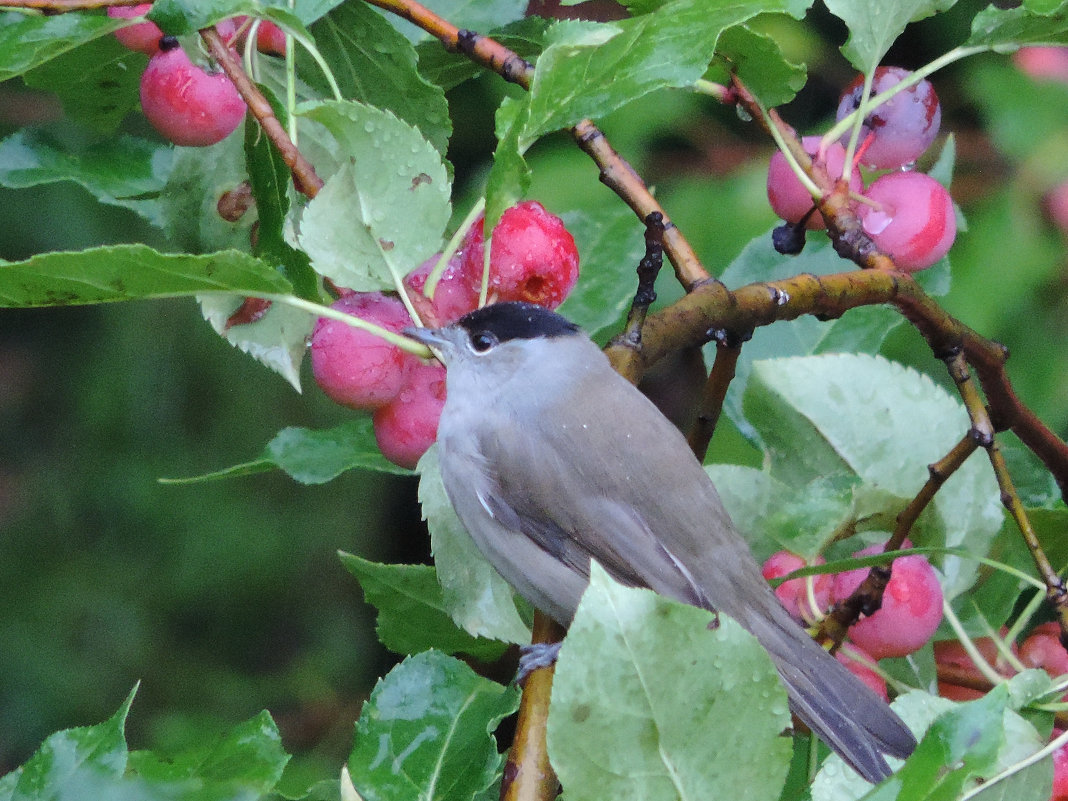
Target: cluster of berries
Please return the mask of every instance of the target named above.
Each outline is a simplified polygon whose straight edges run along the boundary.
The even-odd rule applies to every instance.
[[[228,78],[220,72],[209,71],[193,63],[176,38],[167,36],[151,21],[132,24],[115,32],[116,38],[127,48],[144,53],[151,58],[141,77],[140,97],[143,114],[158,132],[174,144],[186,146],[205,146],[217,143],[233,132],[244,119],[246,104]],[[260,52],[275,55],[285,55],[285,33],[273,23],[262,20],[257,32],[257,47]],[[215,28],[224,39],[236,46],[243,46],[248,24],[246,17],[236,17],[219,22]],[[108,17],[127,19],[141,17],[151,9],[151,2],[134,6],[108,7]]]
[[[886,682],[866,665],[882,658],[906,656],[920,649],[932,636],[941,622],[943,614],[943,595],[937,575],[925,556],[913,554],[893,559],[891,578],[884,592],[880,609],[872,614],[863,616],[849,630],[849,646],[838,651],[838,659],[883,698],[887,698]],[[785,581],[775,589],[776,596],[795,619],[809,623],[818,621],[832,604],[848,599],[870,572],[867,567],[836,574],[824,574]],[[801,568],[825,563],[821,556],[810,562],[788,551],[778,551],[763,564],[762,573],[766,579],[780,578]],[[857,558],[883,553],[884,545],[877,544],[854,553]],[[912,547],[907,539],[902,547]]]
[[[880,250],[893,258],[898,268],[911,272],[931,266],[947,253],[956,236],[956,218],[950,194],[936,179],[911,169],[912,164],[926,151],[938,133],[941,121],[940,105],[932,84],[923,78],[870,111],[863,121],[860,142],[848,174],[850,192],[855,198],[853,206],[864,230]],[[790,167],[784,155],[778,151],[770,160],[766,190],[773,210],[791,226],[784,229],[790,235],[776,240],[782,252],[798,252],[803,241],[803,229],[825,228],[823,217],[815,210],[813,198]],[[826,142],[819,136],[807,137],[801,141],[805,150],[833,179],[846,176],[845,151],[846,134],[840,141]],[[897,67],[878,67],[873,75],[872,95],[883,93],[909,78],[911,72]],[[858,76],[842,94],[836,116],[839,122],[859,108],[863,93],[863,76]],[[858,163],[874,170],[890,170],[873,179],[865,190]]]
[[[316,382],[331,399],[344,406],[372,412],[377,445],[385,456],[398,465],[412,469],[436,437],[438,422],[445,397],[445,372],[438,363],[424,361],[370,333],[334,319],[319,318],[311,336],[311,363]],[[487,284],[490,301],[525,301],[552,308],[560,305],[578,280],[578,251],[563,222],[537,202],[527,201],[506,209],[492,235]],[[436,285],[432,299],[425,296],[424,287],[439,257],[430,258],[404,278],[408,298],[425,325],[448,325],[477,306],[484,270],[484,218],[471,227],[457,253],[452,257]],[[414,323],[399,297],[376,292],[346,292],[331,307],[398,333]]]

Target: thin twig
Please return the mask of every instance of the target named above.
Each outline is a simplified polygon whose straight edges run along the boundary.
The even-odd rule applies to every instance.
[[[641,343],[641,331],[650,306],[656,299],[655,282],[663,264],[663,241],[664,227],[662,215],[658,212],[652,212],[646,220],[645,241],[645,252],[637,267],[638,284],[623,333],[619,337],[620,343],[628,347],[640,349]]]
[[[688,444],[699,460],[703,462],[717,425],[728,388],[735,375],[737,362],[740,356],[742,344],[748,337],[742,338],[723,330],[714,336],[717,346],[715,361],[705,384],[699,405],[697,417],[688,435]]]

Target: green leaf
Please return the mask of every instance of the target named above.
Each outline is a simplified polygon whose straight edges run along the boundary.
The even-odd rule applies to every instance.
[[[261,6],[277,6],[286,7],[284,3],[265,0],[258,2],[251,0],[156,0],[147,16],[167,34],[178,36],[195,33],[199,29],[224,19],[241,14],[252,14]]]
[[[837,352],[877,352],[886,336],[902,322],[901,315],[888,307],[868,306],[851,310],[836,320],[821,321],[809,315],[790,321],[757,328],[743,349],[736,367],[736,376],[728,390],[723,410],[746,437],[759,444],[759,434],[742,412],[742,401],[753,362],[767,358]],[[853,266],[839,257],[823,233],[810,234],[804,250],[798,256],[784,256],[774,251],[769,232],[752,239],[719,277],[731,289],[752,283],[785,279],[799,274],[828,275],[848,270]],[[714,361],[715,345],[708,345],[705,350],[707,363]]]
[[[586,330],[594,339],[601,341],[608,330],[616,327],[631,304],[637,283],[636,268],[645,251],[643,226],[630,209],[622,203],[613,202],[603,206],[565,213],[561,216],[567,229],[574,237],[580,259],[580,281],[559,309],[560,313]]]
[[[317,431],[305,428],[289,427],[283,429],[267,444],[264,456],[300,483],[309,484],[325,483],[348,469],[365,469],[397,474],[407,474],[411,472],[392,464],[382,456],[376,445],[370,417],[362,417],[331,429]]]
[[[347,763],[355,789],[365,801],[389,801],[418,798],[427,801],[466,801],[490,787],[499,773],[501,759],[492,732],[501,720],[518,708],[518,688],[505,687],[476,675],[467,665],[433,650],[407,658],[378,683],[357,720],[355,744]]]
[[[23,78],[27,85],[56,93],[59,97],[68,116],[100,132],[113,133],[129,112],[139,109],[139,94],[140,76],[147,62],[146,55],[125,49],[114,37],[108,36],[96,39],[67,53],[61,55],[26,73]]]
[[[1010,52],[1023,45],[1042,44],[1068,44],[1068,3],[1042,3],[1037,9],[1033,3],[1013,8],[998,8],[992,5],[979,12],[972,21],[971,35],[964,46],[987,46],[999,52]]]
[[[0,307],[21,307],[86,304],[127,300],[187,296],[203,293],[252,294],[289,292],[289,283],[272,268],[247,254],[236,251],[224,251],[207,255],[163,254],[143,245],[118,245],[75,252],[54,252],[42,254],[20,262],[0,262]]]
[[[734,525],[745,538],[758,562],[762,562],[780,548],[780,544],[768,535],[765,521],[777,509],[780,499],[790,492],[791,488],[779,481],[763,470],[731,464],[705,465],[705,470],[712,480]]]
[[[436,445],[432,446],[420,460],[417,470],[420,475],[419,494],[423,517],[428,523],[433,553],[446,607],[455,622],[470,634],[511,643],[526,643],[530,641],[530,632],[516,608],[517,599],[510,587],[485,559],[459,520],[448,499],[441,478]]]
[[[10,11],[0,13],[0,82],[22,74],[95,39],[108,34],[124,26],[126,21],[111,19],[105,16],[72,13],[50,16],[36,16]]]
[[[311,257],[316,270],[339,285],[359,291],[394,288],[402,276],[440,249],[442,234],[450,216],[450,184],[439,152],[414,128],[385,111],[357,103],[329,102],[303,106],[299,113],[329,129],[339,150],[341,169],[329,178],[320,193],[307,205],[299,223],[299,244]]]
[[[710,630],[711,612],[665,599],[648,590],[621,587],[597,563],[591,564],[591,579],[561,650],[555,672],[547,739],[550,757],[569,799],[641,798],[647,801],[737,797],[741,787],[747,799],[778,799],[789,763],[793,744],[781,734],[790,721],[785,692],[765,650],[734,621],[720,615],[718,627]]]
[[[787,60],[778,43],[770,36],[753,30],[746,25],[737,25],[726,29],[720,37],[716,52],[730,61],[734,71],[764,107],[769,108],[788,103],[805,84],[807,77],[807,71],[804,65],[794,64]]]
[[[366,3],[347,3],[337,8],[314,26],[311,32],[322,55],[330,66],[344,98],[387,110],[416,128],[444,156],[452,129],[443,89],[427,81],[418,71],[415,51],[410,42],[376,10]],[[324,96],[330,93],[320,67],[309,59],[301,59],[300,76]]]
[[[136,751],[130,754],[130,767],[142,780],[151,793],[145,793],[144,798],[166,798],[178,791],[183,798],[212,799],[257,798],[271,791],[279,780],[290,757],[285,753],[277,727],[267,710],[236,726],[212,743],[178,755],[164,757],[148,751]]]
[[[846,58],[862,73],[869,73],[879,64],[890,47],[901,34],[909,22],[918,20],[951,8],[957,0],[886,0],[875,6],[863,0],[825,0],[825,4],[830,12],[844,21],[849,30],[849,38],[841,49]]]
[[[765,360],[754,364],[745,399],[745,412],[765,443],[772,476],[797,487],[818,477],[851,471],[867,483],[904,498],[913,497],[928,479],[927,465],[941,458],[969,431],[970,423],[962,404],[922,374],[880,358],[855,353]],[[976,556],[986,555],[1004,519],[996,483],[987,459],[971,458],[946,482],[921,520],[935,520],[941,525],[925,531],[938,531],[945,541],[926,541],[921,544],[965,548]],[[941,566],[945,579],[942,586],[949,600],[970,587],[975,579],[977,563],[954,556],[945,556]]]
[[[0,141],[0,184],[12,188],[21,188],[69,180],[83,187],[103,203],[129,208],[156,225],[161,224],[162,216],[159,197],[173,167],[175,152],[172,148],[126,135],[121,135],[98,142],[79,146],[60,141],[45,128],[26,128]]]
[[[307,350],[307,341],[317,320],[304,311],[282,303],[275,302],[255,321],[228,325],[231,316],[242,306],[244,299],[230,296],[203,296],[199,298],[202,314],[216,332],[231,344],[285,378],[296,391],[301,391],[300,367]]]
[[[342,563],[358,580],[364,592],[366,601],[378,610],[376,630],[380,641],[393,652],[409,655],[432,649],[449,654],[463,653],[483,661],[496,661],[508,646],[498,641],[472,636],[457,627],[446,609],[443,594],[434,566],[385,564],[368,561],[354,555],[342,552],[340,556]]]
[[[49,736],[31,758],[14,773],[6,777],[0,791],[10,791],[4,801],[35,801],[39,799],[93,797],[93,788],[100,788],[118,781],[125,772],[128,754],[124,733],[125,722],[137,690],[135,686],[114,716],[99,725],[63,730]]]

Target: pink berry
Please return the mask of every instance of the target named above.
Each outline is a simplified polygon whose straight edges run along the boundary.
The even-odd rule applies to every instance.
[[[955,639],[936,641],[933,646],[935,662],[941,672],[949,672],[960,675],[964,683],[977,682],[985,682],[986,678],[959,641]],[[972,640],[983,659],[1002,676],[1009,677],[1015,674],[1015,669],[1001,653],[991,637],[982,637]],[[940,678],[938,682],[938,695],[948,699],[958,701],[972,700],[980,697],[985,693],[973,687],[953,683],[952,676],[944,680]],[[1012,653],[1019,654],[1019,650],[1013,642],[1010,646]],[[1002,639],[1006,637],[1008,629],[1003,626],[1000,632]]]
[[[257,35],[257,48],[260,52],[271,55],[285,56],[286,50],[286,35],[278,25],[268,20],[263,20],[260,24]]]
[[[1059,748],[1053,755],[1053,783],[1050,801],[1068,801],[1068,744]],[[1054,727],[1051,736],[1051,741],[1064,734],[1063,730]]]
[[[922,79],[868,113],[861,131],[862,141],[869,138],[860,161],[869,166],[881,169],[897,168],[912,163],[927,150],[939,131],[941,119],[940,105],[933,87],[929,81]],[[908,70],[897,67],[878,67],[873,74],[872,96],[895,87],[911,74]],[[859,108],[863,90],[863,75],[858,75],[842,94],[837,112],[837,119],[841,120]]]
[[[117,30],[114,35],[121,44],[131,50],[142,52],[148,55],[153,55],[158,51],[160,39],[163,35],[162,31],[152,22],[146,21]],[[143,3],[133,6],[116,6],[107,8],[107,17],[127,19],[144,16],[151,8],[152,3]]]
[[[436,285],[433,300],[427,299],[423,293],[428,276],[436,265],[440,254],[431,257],[404,278],[404,283],[410,290],[420,315],[424,317],[423,322],[444,325],[451,323],[476,307],[479,293],[476,285],[464,272],[462,262],[462,254],[457,253],[449,262]]]
[[[438,364],[418,362],[408,371],[407,382],[395,399],[375,412],[373,420],[377,444],[385,457],[399,466],[414,469],[419,459],[436,439],[439,419],[446,395],[445,368]]]
[[[787,580],[774,589],[775,594],[794,619],[815,622],[830,604],[830,596],[832,577],[829,573],[814,576]],[[825,560],[819,556],[809,564],[801,557],[787,551],[778,551],[766,560],[762,567],[762,573],[765,579],[779,578],[811,564],[824,564]],[[813,587],[813,594],[817,608],[813,609],[809,599],[808,586],[810,582]]]
[[[892,257],[898,269],[911,272],[929,267],[945,256],[956,238],[956,220],[950,193],[937,181],[924,174],[915,172],[894,172],[878,177],[863,194],[877,205],[858,204],[858,212],[864,229],[881,251]]]
[[[552,214],[536,201],[526,201],[511,207],[503,213],[493,234],[490,264],[489,295],[497,301],[526,301],[552,309],[560,305],[577,282],[579,267],[579,257],[573,239],[560,218]],[[484,252],[484,219],[479,219],[468,234],[464,244],[463,269],[466,274],[481,277]]]
[[[1068,181],[1062,181],[1047,193],[1045,200],[1047,211],[1051,220],[1063,232],[1068,233]]]
[[[337,403],[356,409],[378,409],[396,398],[404,386],[408,372],[419,360],[370,332],[327,318],[319,318],[311,336],[311,362],[315,380],[327,395]],[[396,332],[411,324],[411,319],[399,299],[375,292],[348,294],[334,302],[331,307]]]
[[[866,659],[874,662],[874,659],[860,648],[853,644],[840,649],[836,654],[837,660],[884,700],[888,700],[888,694],[886,681],[879,674],[874,671],[862,660]]]
[[[780,218],[791,223],[798,223],[813,207],[814,199],[797,178],[781,151],[775,151],[769,162],[767,185],[767,195],[771,207]],[[837,141],[826,148],[824,168],[832,179],[838,179],[843,173],[845,150]],[[816,158],[822,137],[811,136],[802,138],[802,146],[809,155]],[[817,210],[808,217],[805,227],[811,230],[824,229],[826,225],[821,214]],[[860,192],[863,187],[860,173],[855,167],[850,174],[850,190]]]
[[[1027,666],[1033,668],[1041,668],[1054,677],[1068,673],[1068,654],[1060,642],[1060,628],[1058,623],[1052,622],[1042,624],[1034,628],[1028,637],[1020,646],[1020,660]]]
[[[1017,68],[1031,77],[1040,80],[1050,80],[1068,83],[1068,47],[1054,46],[1033,46],[1020,48],[1013,56],[1013,60]]]
[[[162,41],[160,51],[153,56],[141,77],[140,94],[142,109],[146,117],[156,130],[174,144],[186,146],[205,146],[217,143],[234,131],[245,118],[246,105],[229,79],[223,73],[209,73],[193,64],[175,40],[165,37]]]
[[[849,629],[849,639],[876,659],[909,655],[921,647],[931,638],[941,621],[943,594],[934,570],[922,555],[910,555],[894,559],[892,566],[892,577],[883,595],[881,608],[872,615],[863,617]],[[845,600],[861,584],[869,572],[868,567],[835,575],[831,596],[837,601]],[[876,544],[853,555],[859,557],[883,552],[883,545]]]

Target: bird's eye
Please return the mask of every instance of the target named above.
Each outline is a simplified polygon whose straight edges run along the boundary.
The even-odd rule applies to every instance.
[[[473,334],[471,338],[471,345],[474,351],[480,353],[485,353],[493,347],[498,344],[498,340],[496,336],[487,331],[480,331]]]

